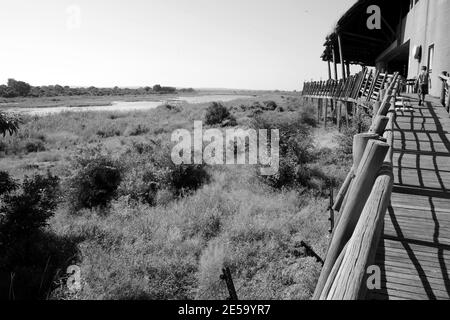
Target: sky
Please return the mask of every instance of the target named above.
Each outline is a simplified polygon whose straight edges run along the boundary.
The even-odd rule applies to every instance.
[[[249,89],[264,90],[300,90],[304,80],[327,78],[327,65],[320,59],[326,35],[331,32],[338,19],[357,0],[113,0],[66,0],[12,1],[0,0],[1,7],[0,16],[0,83],[6,83],[8,78],[25,81],[35,86],[55,84],[63,85],[108,87],[119,86],[151,86],[155,84],[180,87]]]

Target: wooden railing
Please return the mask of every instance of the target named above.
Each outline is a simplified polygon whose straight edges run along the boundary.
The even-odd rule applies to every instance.
[[[380,97],[385,95],[389,83],[392,83],[393,77],[399,75],[392,75],[371,70],[365,68],[360,72],[343,80],[314,81],[304,83],[302,94],[303,99],[313,102],[317,102],[318,118],[319,123],[323,115],[324,125],[326,127],[330,109],[334,120],[335,118],[337,125],[340,130],[342,118],[345,117],[347,124],[349,123],[349,116],[355,114],[359,108],[371,109],[375,104],[381,100]]]
[[[303,87],[302,94],[303,98],[318,98],[333,99],[357,103],[372,102],[377,101],[386,84],[392,80],[393,75],[382,73],[364,68],[362,71],[344,80],[334,80],[305,82]]]
[[[317,98],[317,94],[334,99],[344,99],[359,106],[363,106],[370,109],[372,115],[372,125],[368,133],[359,134],[354,137],[353,154],[353,165],[338,195],[333,209],[339,213],[321,274],[314,295],[315,300],[353,300],[365,298],[367,289],[367,270],[375,262],[375,256],[383,228],[384,217],[391,198],[393,183],[393,132],[395,120],[395,103],[399,88],[399,74],[390,75],[364,71],[345,81],[331,83],[306,83],[304,97]],[[357,96],[351,95],[357,92]]]

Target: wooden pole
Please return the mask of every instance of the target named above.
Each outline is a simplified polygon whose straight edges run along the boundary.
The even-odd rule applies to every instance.
[[[334,76],[335,80],[339,80],[338,79],[337,64],[335,48],[333,46],[332,51],[332,52],[334,67]]]
[[[330,189],[329,201],[329,206],[330,218],[329,216],[330,226],[329,233],[332,234],[335,226],[335,215],[333,207],[334,207],[334,190],[332,186]]]
[[[328,65],[328,68],[329,80],[333,79],[332,78],[331,64],[329,60],[327,61]]]
[[[225,280],[228,290],[230,295],[229,300],[236,301],[238,300],[238,298],[234,285],[231,275],[231,272],[229,268],[227,267],[222,269],[223,273],[221,279]]]
[[[336,102],[337,111],[336,109],[337,117],[337,122],[338,129],[339,133],[341,130],[341,126],[342,110],[342,102],[338,101],[340,102]]]
[[[342,76],[344,80],[346,79],[345,62],[344,64],[343,50],[341,37],[338,33],[338,41],[340,57],[341,64],[342,70]]]
[[[367,200],[371,194],[372,188],[377,177],[379,171],[388,152],[389,148],[389,144],[376,140],[369,141],[357,171],[355,179],[349,192],[349,198],[340,216],[339,222],[336,227],[320,277],[313,297],[315,300],[319,299],[328,278],[336,261],[346,244],[350,239],[354,231]]]
[[[321,114],[322,104],[322,100],[320,99],[318,99],[317,110],[318,110],[317,115],[317,123],[320,124],[321,120]]]
[[[324,115],[324,127],[326,130],[327,126],[327,122],[328,108],[328,99],[325,99]]]
[[[346,102],[345,116],[346,120],[346,127],[349,128],[349,103],[351,104],[351,102]]]

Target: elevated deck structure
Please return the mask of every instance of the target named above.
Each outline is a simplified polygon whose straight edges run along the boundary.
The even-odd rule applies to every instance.
[[[428,99],[425,105],[419,106],[417,97],[401,94],[401,78],[397,73],[392,75],[377,73],[373,75],[364,70],[359,74],[338,82],[334,81],[305,83],[303,97],[310,102],[317,103],[319,121],[322,115],[327,118],[329,104],[339,128],[340,109],[344,106],[347,117],[358,119],[358,113],[364,113],[372,118],[372,125],[368,133],[355,134],[353,148],[353,165],[337,197],[333,208],[337,217],[323,269],[313,298],[318,300],[391,299],[423,300],[434,299],[450,299],[450,118],[445,99]],[[380,271],[379,287],[373,288],[367,283],[373,266]],[[446,93],[448,83],[443,82],[443,97]]]

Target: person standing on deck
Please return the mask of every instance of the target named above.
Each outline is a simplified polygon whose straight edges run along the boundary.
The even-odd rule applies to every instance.
[[[419,106],[420,106],[425,102],[425,98],[428,93],[429,93],[429,89],[430,79],[427,67],[423,66],[421,71],[416,81],[416,87],[418,88],[419,100]]]
[[[441,96],[441,102],[448,112],[450,112],[450,74],[446,71],[444,71],[439,77],[443,82],[443,88]]]

